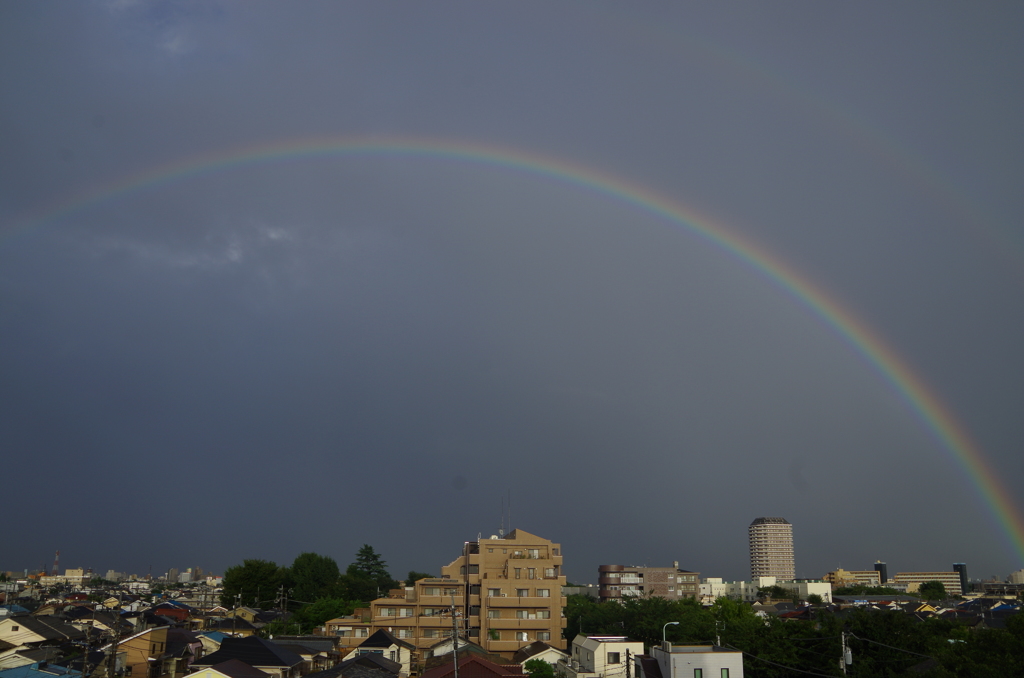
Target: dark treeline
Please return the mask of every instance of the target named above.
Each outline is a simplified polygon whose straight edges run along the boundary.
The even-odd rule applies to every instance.
[[[703,608],[694,601],[670,601],[658,598],[629,598],[619,602],[601,602],[585,596],[570,596],[565,611],[567,622],[565,635],[568,640],[579,634],[624,635],[649,645],[660,644],[665,623],[680,622],[665,629],[667,640],[680,644],[712,644],[720,637],[721,645],[744,651],[745,674],[750,678],[770,678],[799,675],[796,671],[841,677],[842,637],[845,632],[853,660],[844,675],[855,677],[927,676],[935,678],[1006,676],[1024,676],[1024,615],[1017,615],[1007,620],[1007,630],[973,629],[961,622],[935,618],[920,620],[901,611],[855,609],[837,614],[825,608],[814,609],[813,620],[786,620],[758,616],[748,604],[721,598],[711,608]]]
[[[355,609],[403,584],[389,575],[384,559],[369,545],[363,545],[356,554],[355,559],[343,573],[332,558],[309,552],[298,555],[290,566],[280,566],[272,561],[248,559],[241,564],[230,567],[225,571],[221,603],[227,607],[244,606],[282,609],[293,613],[285,620],[274,622],[266,628],[268,632],[300,631],[306,634],[329,619],[352,614]],[[426,573],[409,572],[410,579],[429,577]]]

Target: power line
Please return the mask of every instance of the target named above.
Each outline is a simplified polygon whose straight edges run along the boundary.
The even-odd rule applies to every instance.
[[[819,676],[821,678],[835,678],[834,675],[816,673],[799,669],[774,662],[743,651],[730,645],[725,645],[725,647],[741,652],[743,655],[759,661],[767,663],[777,667],[798,673],[815,676]]]

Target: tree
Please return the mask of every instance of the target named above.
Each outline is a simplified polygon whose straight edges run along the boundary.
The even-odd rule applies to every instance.
[[[367,602],[387,593],[390,589],[400,586],[398,582],[392,579],[386,568],[386,564],[370,545],[364,544],[357,553],[355,562],[349,565],[342,579],[348,599],[358,601]]]
[[[422,572],[410,571],[407,576],[405,582],[406,586],[413,586],[415,582],[421,579],[426,578],[430,578],[434,577],[434,575]]]
[[[273,599],[279,587],[287,582],[288,574],[286,568],[280,567],[275,562],[256,559],[245,559],[242,565],[230,566],[225,572],[223,582],[223,591],[220,598],[222,605],[234,607],[239,600],[235,597],[241,595],[240,604],[246,606],[258,606],[263,602]]]
[[[946,592],[944,584],[938,581],[931,581],[920,584],[918,592],[921,597],[926,600],[941,600],[946,598]]]
[[[531,678],[555,678],[555,673],[552,665],[545,661],[540,659],[530,659],[522,666]]]
[[[821,595],[817,594],[809,594],[806,601],[812,605],[823,605],[824,601]]]
[[[339,585],[341,574],[336,562],[330,557],[310,552],[305,552],[296,557],[290,569],[290,576],[293,589],[291,598],[306,603],[312,603],[321,598],[336,596],[340,594]]]

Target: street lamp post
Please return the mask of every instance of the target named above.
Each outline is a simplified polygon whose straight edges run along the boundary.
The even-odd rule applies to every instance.
[[[671,621],[666,623],[663,627],[663,650],[667,644],[666,634],[667,630],[667,626],[672,625],[677,625],[681,622],[677,621]]]

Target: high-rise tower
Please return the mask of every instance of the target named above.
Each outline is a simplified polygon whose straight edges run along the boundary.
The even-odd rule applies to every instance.
[[[761,517],[754,520],[748,528],[752,579],[763,576],[774,576],[781,580],[791,580],[795,578],[795,565],[792,526],[786,519],[779,517]]]

